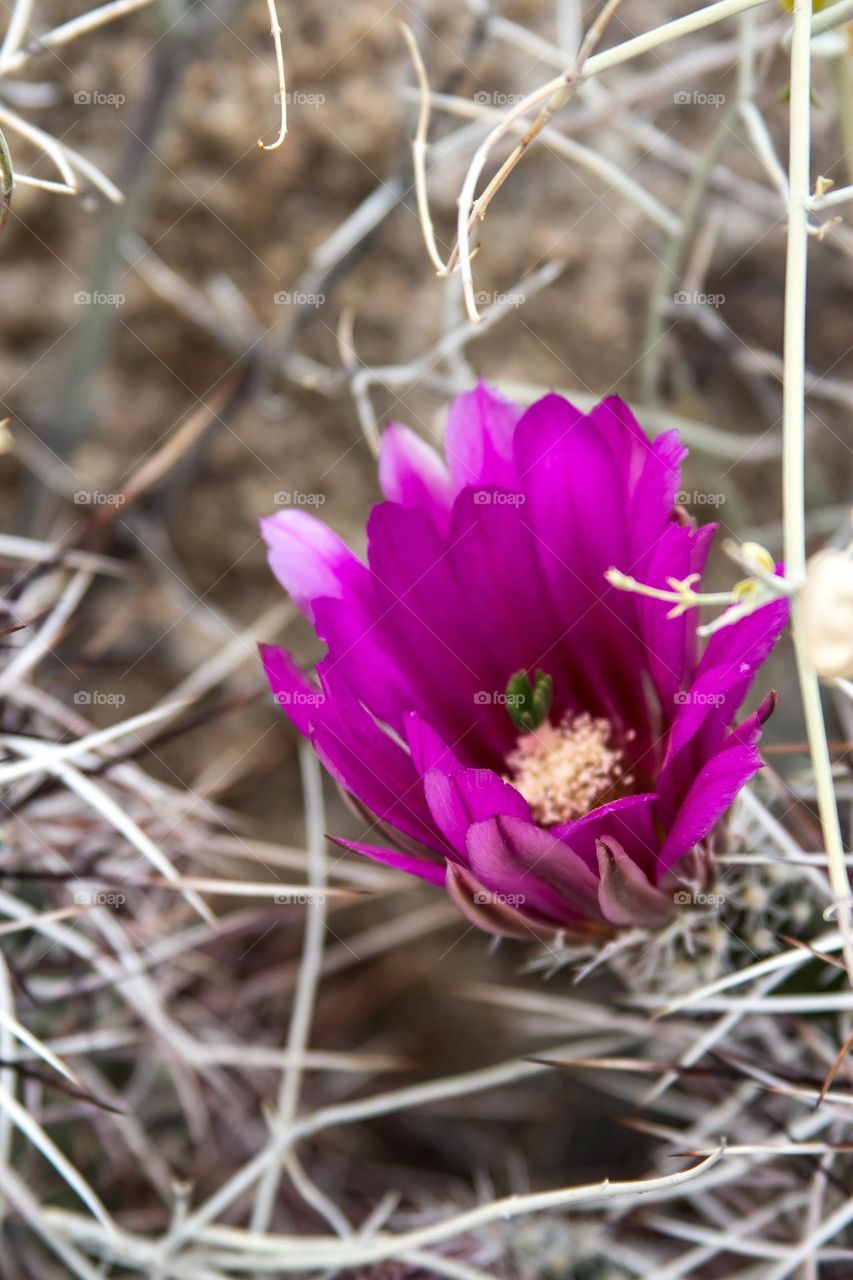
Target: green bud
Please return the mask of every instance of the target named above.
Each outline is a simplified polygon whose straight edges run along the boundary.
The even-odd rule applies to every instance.
[[[539,727],[547,720],[553,697],[553,678],[540,669],[536,670],[533,685],[526,670],[522,669],[511,676],[506,685],[507,710],[515,726],[524,733],[531,732]]]

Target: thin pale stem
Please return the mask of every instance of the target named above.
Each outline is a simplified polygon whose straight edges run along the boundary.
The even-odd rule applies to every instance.
[[[478,148],[471,162],[460,193],[456,244],[448,269],[452,269],[457,261],[462,280],[467,314],[473,324],[479,321],[473,282],[471,232],[484,215],[489,202],[533,141],[570,97],[580,78],[586,79],[649,51],[661,45],[757,6],[767,0],[718,0],[720,1],[588,58],[580,72],[575,64],[515,105]],[[478,181],[492,149],[512,127],[515,121],[543,103],[540,113],[480,197],[475,199]]]
[[[277,95],[280,108],[280,120],[278,133],[274,141],[268,145],[259,138],[258,145],[262,150],[271,151],[280,147],[284,141],[287,133],[287,91],[282,39],[282,30],[275,4],[275,0],[267,0],[270,19],[270,32],[274,44],[278,83],[278,91]]]
[[[413,169],[418,213],[424,240],[430,259],[440,275],[446,274],[447,266],[438,250],[429,203],[426,168],[428,149],[428,135],[431,111],[431,93],[426,69],[413,32],[407,23],[401,21],[400,28],[408,47],[418,81],[420,100],[418,122],[412,144]]]
[[[153,0],[113,0],[113,1],[60,25],[6,59],[0,66],[0,70],[5,75],[18,70],[29,62],[32,57],[44,49],[53,49],[63,46],[85,34],[149,5]]]
[[[784,550],[787,577],[796,583],[803,579],[806,563],[805,499],[805,353],[808,234],[808,203],[810,191],[811,34],[812,0],[795,0],[791,49],[788,233],[787,245],[784,326],[783,451]],[[800,603],[795,598],[792,611],[796,660],[823,836],[829,861],[830,882],[838,905],[839,926],[844,940],[844,959],[853,985],[853,940],[849,885],[818,679],[804,652]]]
[[[15,0],[15,6],[7,27],[0,50],[0,74],[5,70],[9,59],[15,54],[22,44],[27,31],[33,7],[33,0]]]
[[[326,926],[323,890],[327,875],[321,774],[319,764],[310,746],[304,745],[300,754],[308,836],[308,871],[311,882],[321,890],[306,917],[302,957],[292,1009],[286,1049],[295,1058],[282,1075],[275,1120],[275,1129],[290,1126],[296,1117],[302,1079],[298,1058],[307,1048],[323,957],[323,944]],[[258,1185],[252,1221],[253,1231],[266,1231],[271,1218],[280,1177],[280,1165],[276,1162],[269,1165]]]

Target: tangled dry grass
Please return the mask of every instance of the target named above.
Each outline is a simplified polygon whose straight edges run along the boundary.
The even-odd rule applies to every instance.
[[[770,0],[723,0],[708,6],[557,2],[553,7],[355,5],[335,18],[282,11],[280,50],[264,6],[169,7],[122,0],[65,22],[17,0],[0,47],[0,121],[7,217],[0,253],[16,313],[4,323],[5,489],[26,494],[0,539],[3,574],[2,722],[4,843],[0,892],[0,1268],[4,1276],[216,1280],[238,1274],[411,1278],[839,1280],[853,1271],[849,944],[850,684],[838,675],[820,692],[813,667],[789,648],[775,671],[783,697],[764,771],[718,837],[716,885],[697,890],[663,935],[628,934],[603,953],[488,946],[441,900],[381,868],[328,852],[323,832],[348,820],[309,753],[299,756],[262,687],[254,644],[279,637],[306,646],[293,610],[268,593],[251,517],[280,501],[321,503],[350,534],[370,497],[369,455],[389,414],[434,432],[438,408],[480,371],[521,397],[556,384],[582,404],[619,385],[651,430],[679,424],[693,452],[685,506],[783,557],[796,585],[810,549],[849,542],[850,285],[851,67],[848,0],[814,13],[800,0],[790,16]],[[96,119],[87,146],[70,145],[74,117],[136,93],[139,112]],[[50,282],[74,277],[80,299],[66,328]],[[140,158],[155,153],[169,173],[156,192]],[[258,177],[254,191],[228,174],[240,157]],[[288,105],[289,134],[269,155],[256,142],[271,141]],[[98,205],[99,233],[76,231],[94,200]],[[231,109],[249,83],[257,92],[247,113]],[[66,357],[40,382],[53,345]],[[84,96],[57,107],[56,84]]]

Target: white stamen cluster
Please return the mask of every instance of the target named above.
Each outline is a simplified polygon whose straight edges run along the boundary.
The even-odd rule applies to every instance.
[[[611,745],[612,725],[608,719],[595,719],[586,712],[576,716],[566,715],[557,727],[546,722],[533,732],[521,736],[506,760],[510,780],[527,801],[534,819],[542,826],[557,825],[578,817],[592,808],[618,783],[630,783],[630,777],[623,778],[623,751]]]

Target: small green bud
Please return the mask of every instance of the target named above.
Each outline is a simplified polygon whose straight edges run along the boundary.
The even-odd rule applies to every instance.
[[[506,688],[507,710],[515,726],[523,732],[531,732],[539,727],[547,720],[553,697],[553,678],[540,669],[536,670],[533,685],[526,670],[522,669],[509,678]]]

